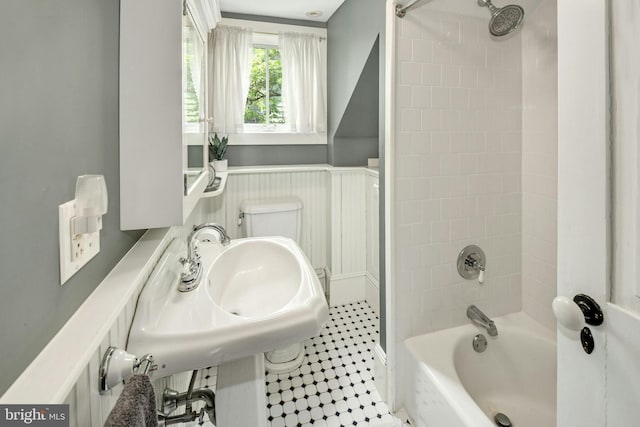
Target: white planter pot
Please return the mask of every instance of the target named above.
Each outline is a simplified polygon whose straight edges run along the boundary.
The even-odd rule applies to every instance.
[[[226,172],[228,168],[227,158],[222,160],[216,160],[212,161],[214,169],[218,172]]]

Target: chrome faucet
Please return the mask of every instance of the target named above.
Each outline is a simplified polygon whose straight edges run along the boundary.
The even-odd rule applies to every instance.
[[[222,226],[214,223],[205,223],[194,227],[192,231],[187,238],[187,257],[179,259],[183,267],[178,288],[179,292],[187,292],[197,288],[202,277],[202,265],[195,244],[197,240],[196,238],[202,230],[208,229],[212,229],[216,231],[220,234],[220,243],[224,246],[228,245],[231,240],[226,231]]]
[[[494,321],[487,317],[479,308],[474,305],[470,305],[467,310],[467,317],[474,323],[480,326],[485,328],[490,336],[497,336],[498,332],[496,327]]]

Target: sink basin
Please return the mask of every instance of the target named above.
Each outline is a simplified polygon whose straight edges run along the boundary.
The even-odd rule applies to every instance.
[[[301,264],[296,261],[296,255],[280,242],[268,240],[243,240],[226,250],[217,257],[210,270],[208,283],[213,301],[222,309],[233,314],[249,318],[259,318],[271,315],[285,309],[298,293],[303,285],[303,273]]]
[[[322,326],[328,319],[328,307],[314,269],[298,245],[291,239],[279,237],[235,239],[225,247],[217,243],[199,242],[199,251],[202,259],[204,276],[199,287],[190,292],[178,292],[181,266],[177,260],[187,252],[183,239],[175,239],[165,252],[141,292],[131,328],[127,348],[129,352],[139,355],[151,353],[158,364],[158,369],[154,375],[159,377],[229,362],[299,342],[318,334]]]

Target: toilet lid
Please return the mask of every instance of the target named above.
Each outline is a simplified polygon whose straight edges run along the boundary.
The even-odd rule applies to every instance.
[[[302,202],[296,198],[290,198],[288,199],[264,200],[255,200],[243,201],[240,206],[241,211],[247,214],[256,214],[278,212],[293,211],[302,209]]]

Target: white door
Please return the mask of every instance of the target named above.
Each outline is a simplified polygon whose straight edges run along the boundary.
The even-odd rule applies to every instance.
[[[609,83],[608,22],[609,0],[558,0],[559,151],[558,166],[558,294],[572,298],[579,293],[588,294],[598,302],[605,313],[603,326],[591,327],[595,348],[591,354],[584,353],[577,333],[558,327],[558,427],[623,427],[640,425],[640,319],[634,311],[627,311],[609,302],[612,262],[619,268],[621,257],[628,256],[627,267],[636,270],[637,252],[629,254],[620,249],[620,223],[616,214],[616,228],[611,227],[612,174],[609,127]],[[633,177],[616,177],[616,195],[621,180],[632,180],[636,198],[638,185],[636,161]],[[632,229],[639,222],[635,205]],[[618,214],[621,206],[619,198],[613,198]],[[613,280],[620,280],[623,275],[617,274]],[[640,240],[634,237],[634,246]]]
[[[609,278],[609,216],[608,209],[609,205],[607,99],[608,98],[606,0],[558,0],[558,232],[558,294],[571,298],[578,293],[588,294],[603,307],[606,301]],[[558,427],[605,427],[606,377],[606,321],[604,326],[591,328],[595,345],[593,353],[588,355],[582,350],[577,332],[569,333],[558,327]]]

